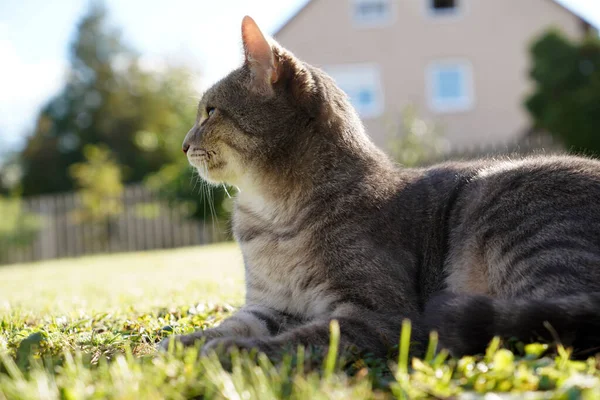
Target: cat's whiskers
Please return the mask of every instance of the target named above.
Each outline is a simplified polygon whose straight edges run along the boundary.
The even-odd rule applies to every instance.
[[[210,201],[209,205],[211,206],[211,220],[212,224],[213,234],[214,236],[215,230],[219,229],[217,227],[216,221],[217,223],[216,207],[214,201],[214,191],[213,193],[214,187],[212,186],[209,188],[210,192]]]
[[[198,183],[199,176],[193,174],[196,173],[197,175],[197,173],[196,169],[192,167],[192,174],[190,178],[190,182],[191,184],[193,180],[193,185],[192,192],[194,192]]]
[[[203,220],[203,235],[206,236],[206,226],[205,222],[206,212],[206,205],[207,199],[204,190],[205,181],[202,179],[198,171],[196,169],[196,175],[197,173],[198,180],[200,183],[200,192],[202,200],[203,208],[202,216]]]
[[[201,175],[198,171],[198,175],[201,180],[203,196],[205,192],[204,205],[208,202],[209,209],[211,220],[211,224],[212,236],[215,237],[216,221],[218,220],[215,206],[214,201],[213,190],[213,186],[208,183],[205,179],[201,178],[201,176],[208,176],[208,167],[207,163],[204,159],[199,167],[202,171]]]
[[[228,197],[229,198],[231,199],[231,196],[227,189],[225,184],[223,183],[222,185],[224,190]]]
[[[197,168],[194,168],[194,176],[196,180],[194,190],[197,183],[201,184],[198,190],[198,193],[201,197],[202,202],[203,206],[202,214],[202,218],[204,222],[203,225],[203,235],[206,235],[206,222],[205,224],[206,218],[206,204],[208,200],[208,196],[206,195],[205,190],[206,183],[202,177],[201,177],[200,173]]]

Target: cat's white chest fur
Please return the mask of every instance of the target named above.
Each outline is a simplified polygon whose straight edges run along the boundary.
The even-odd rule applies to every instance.
[[[247,290],[246,299],[248,304],[257,304],[292,314],[309,318],[316,318],[329,312],[336,299],[325,277],[325,270],[314,253],[314,244],[309,230],[294,230],[293,215],[289,220],[283,212],[279,213],[280,218],[271,218],[267,210],[253,208],[254,213],[261,210],[266,219],[259,219],[239,213],[234,216],[234,231],[253,230],[259,233],[250,240],[240,241],[246,269],[246,282]]]

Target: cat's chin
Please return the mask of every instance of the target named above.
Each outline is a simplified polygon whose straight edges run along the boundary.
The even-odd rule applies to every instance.
[[[212,173],[203,168],[197,167],[196,168],[199,176],[206,182],[211,185],[216,186],[220,186],[227,182],[224,182],[226,181],[222,179],[217,175],[219,175],[217,171]]]

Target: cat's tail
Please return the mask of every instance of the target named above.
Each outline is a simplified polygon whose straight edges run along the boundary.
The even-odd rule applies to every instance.
[[[524,342],[543,341],[547,343],[558,341],[565,346],[572,347],[574,356],[580,358],[600,352],[600,293],[579,294],[542,300],[522,299],[499,299],[483,296],[460,295],[446,293],[436,296],[429,301],[423,314],[425,326],[428,330],[435,330],[439,333],[440,345],[449,350],[454,356],[482,353],[495,335],[505,339],[514,338]]]

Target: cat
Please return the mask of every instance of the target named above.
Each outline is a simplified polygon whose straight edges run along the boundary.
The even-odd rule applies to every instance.
[[[331,320],[339,321],[341,343],[383,358],[398,341],[402,319],[412,319],[416,337],[426,337],[430,330],[438,330],[441,345],[456,355],[481,353],[494,335],[530,340],[559,340],[577,350],[592,350],[600,344],[600,162],[575,156],[537,156],[527,158],[450,162],[426,168],[402,168],[373,144],[344,92],[321,70],[303,62],[271,39],[267,40],[250,16],[241,22],[245,62],[202,95],[195,124],[185,137],[183,151],[205,181],[218,185],[225,183],[239,187],[232,218],[233,233],[243,253],[247,289],[245,306],[217,327],[174,338],[187,346],[204,339],[203,353],[219,349],[256,349],[273,357],[285,347],[328,345]]]

